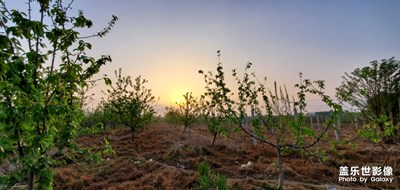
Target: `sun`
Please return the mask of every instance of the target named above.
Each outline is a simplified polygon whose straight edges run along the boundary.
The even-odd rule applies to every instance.
[[[178,99],[177,97],[174,103],[179,104],[185,103],[184,102],[183,98],[179,97]]]
[[[172,90],[170,94],[170,102],[171,100],[170,104],[173,105],[180,104],[184,103],[184,99],[183,95],[188,92],[186,91],[185,90],[181,88],[177,88],[177,89]]]

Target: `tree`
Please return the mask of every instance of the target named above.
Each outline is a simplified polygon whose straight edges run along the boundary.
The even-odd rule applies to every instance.
[[[207,85],[206,87],[206,91],[201,99],[201,109],[202,115],[209,130],[213,137],[211,145],[214,146],[215,142],[218,135],[226,135],[228,132],[228,124],[230,120],[230,113],[227,109],[231,107],[234,102],[229,98],[230,90],[226,86],[224,79],[224,74],[222,65],[219,63],[217,67],[217,74],[215,78],[212,72],[210,71],[206,74],[200,69],[199,73],[204,75],[204,79],[206,83],[212,85],[213,81],[215,85],[211,86]],[[220,55],[218,53],[218,58]]]
[[[199,114],[199,103],[198,99],[193,96],[191,92],[187,92],[184,96],[183,94],[184,99],[183,102],[177,103],[178,107],[177,109],[178,113],[179,118],[180,117],[179,121],[181,122],[184,127],[184,133],[186,129],[189,129],[189,137],[191,132],[191,128],[195,123]]]
[[[121,68],[119,71],[115,71],[115,75],[117,79],[115,85],[110,84],[111,89],[107,89],[108,95],[108,102],[111,106],[111,110],[118,115],[120,122],[131,129],[132,141],[134,141],[137,129],[147,127],[155,118],[156,113],[153,107],[154,104],[156,104],[156,100],[151,91],[144,86],[148,81],[138,76],[133,83],[130,76],[124,77],[123,78]]]
[[[300,74],[301,83],[294,86],[299,89],[297,94],[298,100],[290,100],[286,88],[278,87],[275,82],[272,90],[267,88],[264,84],[254,81],[259,81],[253,72],[251,79],[247,71],[251,67],[251,63],[247,63],[243,78],[238,77],[236,70],[233,70],[233,76],[236,79],[238,86],[237,100],[232,99],[234,95],[224,81],[225,79],[222,64],[218,63],[217,70],[217,74],[213,75],[210,71],[207,75],[200,71],[205,76],[206,88],[206,92],[220,92],[213,98],[218,98],[222,105],[221,112],[231,119],[236,126],[255,139],[272,147],[276,150],[279,173],[278,188],[282,188],[284,180],[283,159],[283,153],[290,153],[296,150],[309,155],[313,154],[308,150],[314,147],[322,139],[333,126],[335,117],[341,110],[341,106],[333,101],[329,96],[325,95],[324,90],[324,81],[319,81],[313,82],[307,79],[303,80]],[[314,94],[320,96],[323,101],[331,108],[333,113],[323,130],[318,133],[305,123],[306,103],[306,94]],[[252,127],[255,133],[251,133],[241,122],[247,118],[247,110],[253,109],[256,115],[252,122]]]
[[[202,116],[207,127],[210,133],[212,134],[213,138],[211,144],[212,147],[215,143],[218,135],[224,136],[228,134],[230,125],[231,125],[230,119],[220,112],[218,110],[215,105],[213,101],[208,101],[201,105],[201,116]]]
[[[102,123],[103,127],[103,130],[105,130],[107,126],[110,126],[111,128],[115,128],[118,124],[119,123],[118,116],[113,110],[112,105],[111,106],[110,102],[106,102],[103,98],[102,100],[98,105],[94,112],[94,113],[97,117],[100,123]]]
[[[86,51],[91,49],[91,44],[84,41],[86,37],[81,35],[77,30],[92,27],[92,22],[84,16],[83,11],[79,11],[74,17],[69,14],[73,2],[65,4],[60,0],[53,2],[48,0],[32,1],[27,1],[28,11],[24,13],[17,10],[9,10],[6,6],[4,1],[0,0],[0,111],[0,162],[6,159],[18,166],[18,170],[0,176],[0,187],[11,186],[28,178],[27,189],[33,189],[36,182],[39,189],[52,189],[53,168],[67,156],[55,158],[53,152],[74,154],[78,148],[74,142],[77,126],[79,122],[81,110],[79,96],[76,92],[81,88],[88,85],[87,81],[91,79],[93,75],[99,72],[101,66],[111,61],[110,56],[103,56],[98,59],[86,55]],[[91,37],[102,37],[109,32],[118,18],[114,16],[108,26],[103,31],[96,33]],[[36,14],[32,9],[34,3],[38,3],[38,21],[31,14]]]
[[[367,66],[362,68],[358,68],[349,74],[345,73],[342,83],[336,90],[338,99],[342,100],[359,109],[364,119],[368,124],[360,131],[361,135],[370,139],[375,142],[385,141],[393,143],[399,140],[398,135],[400,112],[400,61],[396,60],[392,57],[392,58],[379,61],[372,61],[371,66]]]
[[[115,128],[118,123],[118,118],[116,113],[112,111],[111,106],[109,103],[104,101],[104,98],[93,111],[85,111],[82,116],[83,118],[80,123],[79,125],[78,134],[98,133],[102,131],[104,132],[105,131],[107,127]]]
[[[179,111],[175,107],[171,106],[167,107],[166,106],[166,110],[167,112],[164,117],[167,123],[171,124],[176,127],[176,126],[180,125],[180,119],[181,117]]]
[[[310,149],[315,148],[315,145],[327,134],[329,130],[333,128],[337,114],[341,111],[341,107],[337,104],[328,96],[324,94],[324,81],[316,81],[312,82],[307,79],[302,79],[300,74],[300,83],[295,85],[299,90],[297,93],[297,99],[293,98],[291,99],[284,85],[279,87],[275,81],[272,89],[268,89],[262,84],[255,88],[251,82],[246,84],[245,79],[238,86],[244,86],[243,90],[245,95],[242,102],[246,102],[254,111],[256,115],[252,122],[253,129],[256,133],[251,134],[248,130],[246,133],[264,143],[271,146],[276,150],[278,167],[279,171],[278,188],[282,188],[284,180],[283,158],[283,154],[289,154],[294,151],[299,151],[309,156],[314,156]],[[305,122],[307,110],[306,107],[306,95],[314,94],[320,96],[323,102],[331,108],[333,113],[332,117],[327,122],[324,128],[320,132],[314,131],[314,129]],[[256,99],[261,96],[262,102]],[[318,149],[313,149],[318,153]]]

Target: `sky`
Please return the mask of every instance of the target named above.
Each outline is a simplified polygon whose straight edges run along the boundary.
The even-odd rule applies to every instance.
[[[370,61],[385,59],[392,57],[400,58],[400,26],[398,22],[400,18],[400,1],[396,0],[314,0],[264,0],[252,0],[248,1],[226,0],[213,1],[208,0],[87,0],[75,0],[72,12],[83,10],[86,16],[94,22],[95,27],[88,31],[82,31],[82,34],[91,34],[105,27],[113,14],[119,18],[114,28],[105,38],[94,38],[89,40],[94,47],[88,54],[98,57],[104,54],[110,54],[113,61],[102,68],[101,74],[107,74],[114,80],[114,70],[121,68],[124,75],[135,77],[139,75],[148,80],[147,87],[152,89],[155,96],[161,98],[157,106],[161,108],[174,103],[186,92],[192,92],[197,96],[203,93],[205,84],[202,76],[197,71],[201,69],[205,71],[215,70],[218,61],[216,51],[221,50],[221,61],[228,77],[227,82],[235,89],[234,81],[229,77],[232,69],[243,70],[247,62],[253,63],[252,71],[260,78],[267,77],[270,84],[274,81],[287,86],[291,94],[295,93],[293,86],[299,81],[298,73],[302,72],[305,78],[313,80],[326,80],[326,93],[334,97],[335,88],[339,86],[345,72],[350,72],[357,68],[368,66]],[[328,109],[320,102],[309,99],[309,111],[322,111]],[[26,10],[23,1],[5,0],[6,4],[13,8]],[[99,84],[94,91],[96,95],[94,104],[99,101],[101,95],[100,90],[106,88],[104,84]]]

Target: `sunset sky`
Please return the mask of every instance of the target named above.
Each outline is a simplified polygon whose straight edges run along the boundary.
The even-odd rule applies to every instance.
[[[89,40],[94,47],[90,54],[96,56],[107,54],[112,56],[113,62],[103,67],[101,71],[114,79],[113,71],[122,67],[123,74],[135,77],[140,75],[149,80],[148,87],[153,89],[154,95],[160,97],[159,108],[172,103],[186,92],[190,91],[199,96],[204,90],[204,81],[198,70],[215,70],[217,62],[216,50],[221,50],[221,60],[228,76],[235,67],[241,72],[248,61],[254,63],[253,69],[259,77],[267,77],[270,82],[276,81],[287,86],[291,92],[293,85],[299,81],[298,73],[303,72],[305,77],[315,80],[325,80],[328,94],[334,95],[335,88],[339,86],[344,72],[350,72],[359,67],[367,66],[370,61],[394,57],[400,60],[400,0],[340,0],[308,1],[302,0],[272,1],[201,0],[162,0],[76,0],[72,11],[83,10],[87,17],[93,20],[95,26],[93,31],[87,31],[88,35],[106,26],[113,13],[120,18],[111,33],[104,38],[96,38]],[[26,10],[22,0],[6,0],[6,4],[11,8]],[[327,109],[321,103],[310,101],[310,111],[318,111]],[[100,99],[100,90],[104,85],[98,84],[96,100]]]

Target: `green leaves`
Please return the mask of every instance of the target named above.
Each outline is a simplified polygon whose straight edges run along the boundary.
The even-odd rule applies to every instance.
[[[399,126],[393,125],[393,124],[386,115],[381,115],[376,119],[372,120],[370,123],[364,124],[364,125],[362,129],[358,130],[359,135],[370,140],[375,143],[379,143],[383,141],[387,141],[389,136],[390,137],[391,137],[396,134],[396,133],[400,128]],[[381,132],[380,126],[384,126],[382,131]]]
[[[210,167],[207,163],[203,162],[200,162],[198,166],[198,173],[199,177],[198,182],[202,190],[214,189],[221,190],[225,190],[230,189],[229,185],[227,183],[226,177],[222,175],[218,174],[213,174]]]
[[[114,150],[112,148],[108,140],[106,139],[108,138],[104,138],[103,140],[103,144],[104,148],[102,152],[103,154],[103,156],[114,157],[116,154]]]
[[[104,78],[103,78],[106,85],[111,85],[112,83],[111,79],[110,79],[105,76]]]
[[[78,27],[92,27],[92,22],[84,17],[81,11],[77,17],[68,15],[71,9],[64,9],[61,1],[51,2],[47,0],[41,1],[29,1],[27,13],[14,10],[8,11],[4,4],[1,4],[0,29],[0,129],[0,162],[6,161],[19,167],[13,171],[2,174],[0,188],[7,188],[28,178],[31,182],[36,181],[38,189],[51,189],[53,175],[54,159],[49,153],[54,151],[72,154],[77,151],[74,139],[80,118],[81,106],[77,92],[80,87],[87,86],[87,80],[100,71],[101,66],[112,60],[108,55],[97,59],[86,55],[85,51],[92,48],[91,44],[79,39],[79,32],[74,29]],[[53,21],[51,26],[45,26],[44,20]],[[33,12],[32,7],[39,7],[38,14]],[[33,188],[33,183],[27,184],[29,189]],[[106,83],[112,83],[109,79],[105,79]],[[29,15],[39,15],[33,18]],[[39,5],[31,5],[35,3]]]
[[[132,135],[132,141],[135,137],[135,132],[138,128],[142,128],[146,127],[154,120],[155,116],[155,111],[153,105],[157,102],[151,91],[144,86],[147,82],[147,80],[143,79],[139,75],[133,82],[130,76],[124,77],[120,68],[119,71],[115,71],[116,83],[112,85],[111,80],[104,78],[106,83],[112,88],[108,90],[107,104],[110,104],[110,109],[118,115],[120,122],[131,129]]]
[[[266,139],[263,133],[263,127],[262,122],[259,118],[258,116],[257,118],[253,119],[251,123],[251,125],[255,131],[255,133],[256,137],[260,139],[261,140],[266,140]]]
[[[180,117],[179,121],[182,123],[185,129],[188,128],[190,129],[197,119],[197,117],[200,113],[200,104],[199,100],[195,97],[193,96],[191,92],[187,92],[187,93],[183,95],[183,101],[181,102],[176,102],[176,103],[178,107],[177,111],[178,113],[178,117]]]
[[[76,28],[77,27],[82,28],[84,27],[91,28],[93,25],[92,21],[87,19],[84,15],[83,11],[81,9],[79,12],[79,16],[74,18],[75,20],[74,24]]]
[[[304,135],[310,137],[316,137],[314,130],[309,127],[302,127],[301,129],[302,135]]]
[[[392,58],[379,61],[372,61],[369,66],[356,69],[349,74],[345,73],[342,84],[336,90],[336,95],[340,100],[353,106],[360,110],[364,120],[368,123],[367,127],[360,132],[364,137],[370,139],[374,142],[380,142],[384,141],[394,143],[400,141],[398,137],[399,133],[397,129],[392,132],[391,126],[395,126],[399,127],[400,121],[399,103],[400,91],[400,61],[396,60],[392,56]],[[391,122],[389,126],[383,121],[382,117],[385,117],[384,121]]]
[[[214,75],[211,71],[205,73],[201,70],[198,72],[203,75],[206,85],[206,91],[202,97],[200,101],[201,105],[201,113],[206,122],[208,130],[214,135],[213,144],[217,135],[223,136],[227,134],[230,130],[229,131],[230,126],[233,122],[231,120],[231,112],[235,111],[232,108],[235,103],[230,97],[233,94],[225,82],[225,75],[222,64],[218,62],[217,69],[217,74]],[[218,58],[220,55],[220,51],[218,51]]]
[[[282,151],[289,154],[297,150],[305,150],[314,147],[327,133],[327,129],[331,128],[336,115],[342,109],[340,105],[336,103],[328,96],[324,92],[325,84],[323,80],[312,81],[308,79],[303,79],[303,74],[299,73],[300,83],[295,85],[298,90],[296,99],[290,97],[284,85],[280,87],[275,81],[271,88],[266,87],[266,76],[263,83],[258,80],[255,73],[248,73],[253,63],[247,63],[245,67],[245,72],[241,78],[236,69],[232,69],[232,75],[236,81],[237,87],[237,93],[233,94],[225,82],[225,76],[222,64],[218,62],[217,67],[217,73],[199,71],[204,77],[206,93],[202,96],[204,100],[202,106],[204,109],[203,113],[207,121],[208,127],[212,133],[222,131],[221,124],[227,122],[223,119],[230,119],[230,123],[235,125],[254,139],[275,148],[278,156],[278,162],[280,173],[280,178],[283,177],[283,168]],[[318,95],[326,105],[333,109],[332,116],[327,123],[327,128],[317,134],[312,127],[307,125],[304,118],[307,111],[307,95]],[[210,184],[206,177],[201,177],[199,183],[208,188]],[[251,130],[246,124],[246,120],[251,120]],[[282,187],[283,180],[279,180],[278,187]],[[247,116],[249,111],[252,112],[251,117]],[[218,60],[220,57],[220,52],[218,52]]]

